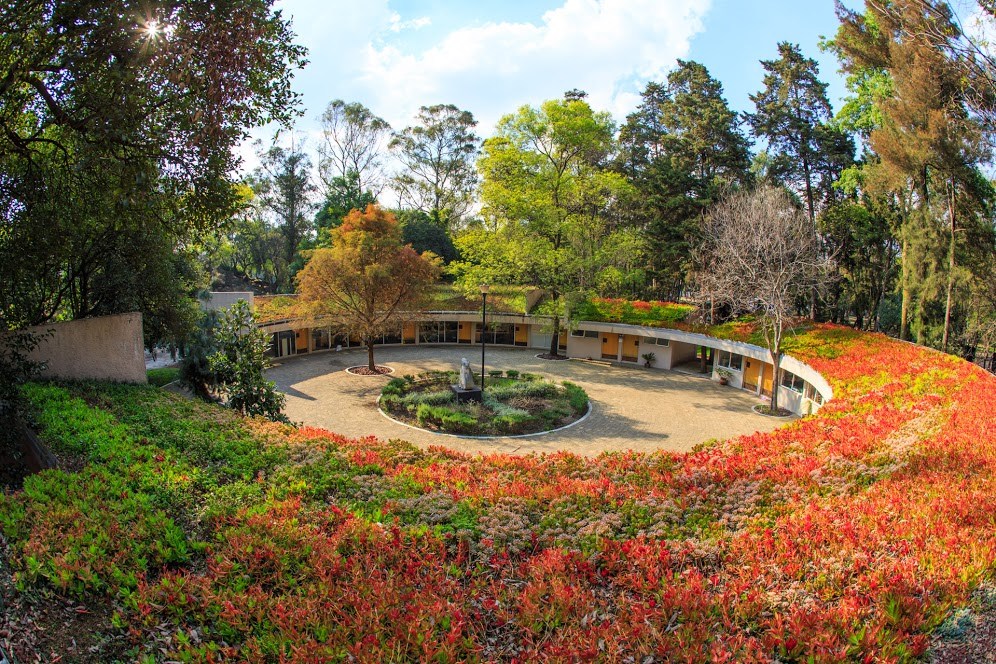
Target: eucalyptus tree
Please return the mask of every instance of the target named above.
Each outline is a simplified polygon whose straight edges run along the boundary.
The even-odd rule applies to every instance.
[[[461,221],[473,205],[477,182],[475,162],[479,153],[480,140],[473,130],[477,123],[470,111],[462,111],[452,104],[420,107],[416,125],[407,127],[393,136],[390,145],[402,166],[392,181],[399,195],[401,205],[423,212],[443,228],[451,229]]]

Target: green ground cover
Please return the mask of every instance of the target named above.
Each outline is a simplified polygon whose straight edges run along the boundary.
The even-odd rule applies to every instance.
[[[423,428],[464,435],[519,435],[551,430],[575,421],[587,412],[588,398],[583,389],[569,381],[559,385],[532,374],[521,374],[513,369],[508,373],[498,370],[489,373],[483,398],[480,402],[457,403],[456,397],[450,386],[458,382],[457,372],[436,372],[393,379],[383,388],[380,403],[381,408],[395,418]]]

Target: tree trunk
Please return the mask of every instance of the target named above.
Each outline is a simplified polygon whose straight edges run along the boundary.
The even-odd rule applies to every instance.
[[[947,278],[945,316],[942,343],[942,351],[947,352],[948,348],[951,317],[953,284],[954,280],[955,262],[955,239],[956,227],[954,203],[954,186],[949,184],[949,208],[950,230],[949,253],[949,273]]]
[[[901,309],[900,332],[899,336],[900,340],[908,340],[909,336],[909,313],[911,297],[910,279],[909,274],[908,241],[904,235],[902,246],[901,285]]]
[[[374,352],[374,345],[372,336],[368,336],[366,340],[368,360],[368,369],[371,371],[375,371]]]
[[[559,298],[559,294],[555,291],[551,291],[551,296],[553,303],[553,308],[554,312],[553,319],[553,329],[550,348],[550,355],[554,357],[559,356],[559,345],[560,323],[560,319],[557,307]]]
[[[770,408],[772,414],[778,413],[778,394],[780,382],[780,355],[781,357],[780,349],[776,348],[768,351],[771,355],[772,359],[773,372]]]

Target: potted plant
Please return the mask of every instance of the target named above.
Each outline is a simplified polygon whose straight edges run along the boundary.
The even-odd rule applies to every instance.
[[[649,353],[642,354],[641,357],[644,361],[644,366],[649,369],[656,360],[655,353],[651,352],[647,352]]]
[[[721,385],[727,385],[729,381],[733,376],[733,372],[728,369],[720,368],[715,371],[719,377],[719,381]]]

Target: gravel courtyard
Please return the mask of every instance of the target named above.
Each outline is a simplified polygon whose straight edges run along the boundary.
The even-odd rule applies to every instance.
[[[660,449],[682,452],[705,440],[776,428],[789,420],[758,415],[750,409],[760,401],[746,392],[717,384],[702,376],[637,367],[609,366],[574,360],[550,361],[537,358],[535,349],[488,348],[487,369],[513,369],[577,383],[589,393],[593,408],[588,418],[568,428],[555,432],[522,438],[468,439],[413,429],[386,419],[375,404],[382,388],[390,378],[433,370],[457,369],[464,356],[479,370],[480,348],[475,346],[413,346],[377,348],[375,358],[378,364],[395,368],[393,376],[361,377],[344,372],[346,367],[366,364],[366,352],[360,349],[283,358],[267,374],[287,396],[286,413],[292,421],[320,427],[352,437],[374,435],[382,439],[401,438],[423,447],[438,445],[469,452],[502,452],[515,453],[569,451],[587,456],[613,450],[653,451]]]

